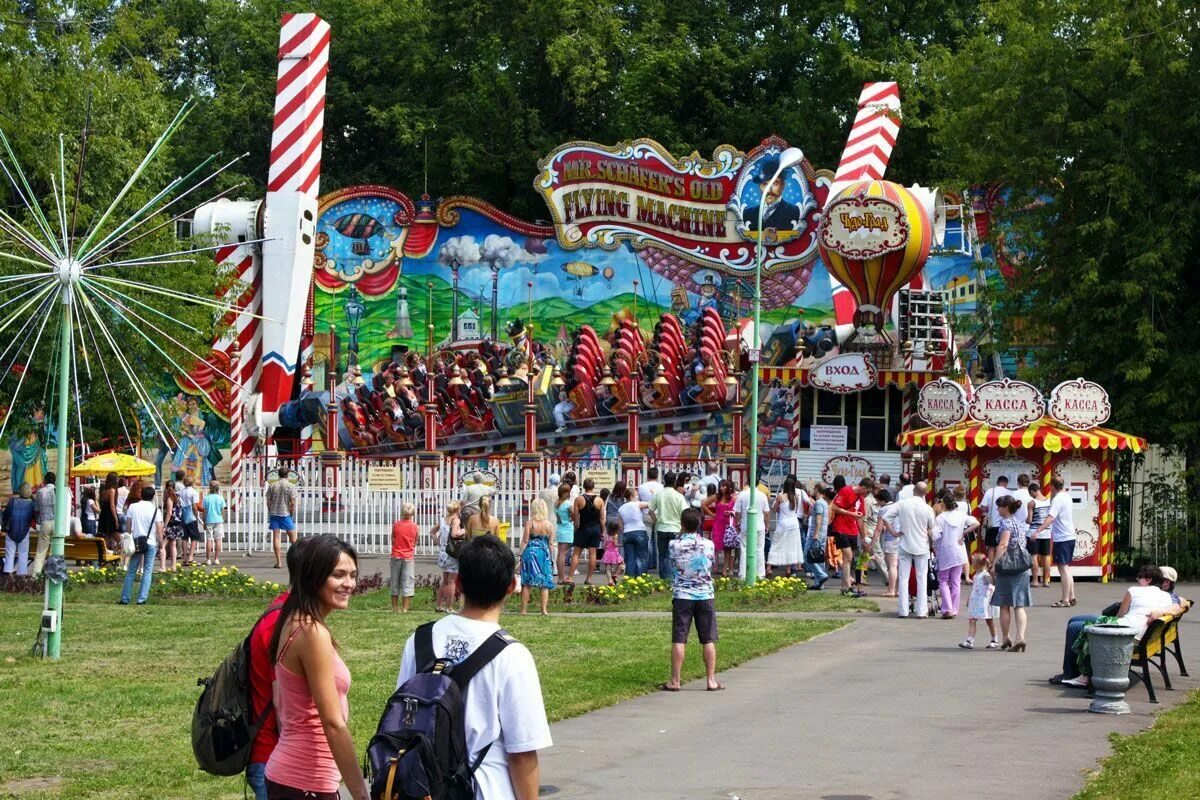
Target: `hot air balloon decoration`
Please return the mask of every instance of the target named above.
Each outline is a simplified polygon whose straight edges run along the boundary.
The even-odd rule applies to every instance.
[[[584,291],[584,281],[589,278],[596,276],[599,272],[596,266],[585,262],[577,261],[564,263],[562,269],[572,280],[574,284],[574,288],[573,293],[578,297],[583,297]]]
[[[919,273],[929,255],[932,236],[931,222],[924,206],[907,188],[889,181],[865,180],[852,183],[836,195],[826,207],[818,232],[818,243],[821,256],[831,275],[847,286],[857,303],[854,324],[860,335],[874,337],[883,331],[885,313],[894,294]]]
[[[351,249],[356,255],[365,256],[370,252],[369,240],[378,233],[386,233],[381,223],[372,216],[361,213],[351,213],[343,216],[334,221],[333,226],[340,234],[354,240]]]
[[[615,277],[615,270],[611,267],[605,267],[601,273],[602,276],[605,280],[607,285],[611,287],[613,278]]]

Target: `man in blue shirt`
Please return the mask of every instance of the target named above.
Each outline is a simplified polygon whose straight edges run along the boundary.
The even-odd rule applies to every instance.
[[[716,679],[716,642],[718,637],[714,603],[714,586],[712,576],[715,553],[712,541],[698,536],[702,515],[699,509],[687,508],[680,516],[681,535],[669,542],[669,555],[673,570],[672,635],[671,679],[660,687],[665,691],[679,691],[682,665],[690,629],[694,620],[698,636],[703,648],[703,659],[707,674],[707,691],[717,691],[724,688]]]

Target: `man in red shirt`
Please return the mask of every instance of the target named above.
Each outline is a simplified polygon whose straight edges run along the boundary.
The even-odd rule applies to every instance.
[[[253,627],[250,639],[250,680],[251,708],[255,720],[272,701],[274,670],[270,655],[270,646],[281,609],[290,593],[284,592],[272,601],[269,612]],[[275,710],[271,708],[251,747],[246,773],[248,782],[257,800],[267,800],[265,766],[278,741],[278,730]],[[289,547],[288,556],[296,550]]]
[[[252,629],[250,636],[250,677],[251,709],[254,720],[258,718],[273,700],[274,665],[271,658],[270,647],[282,608],[290,593],[285,591],[273,600],[267,612]],[[278,728],[275,710],[271,708],[251,747],[246,773],[247,782],[254,793],[256,800],[267,800],[266,777],[265,772],[266,764],[278,741]],[[299,559],[307,540],[302,538],[296,544],[289,547],[286,554],[286,563],[290,577],[295,574]]]
[[[857,487],[843,486],[838,492],[830,508],[832,516],[830,528],[835,538],[835,546],[841,551],[842,557],[841,577],[843,595],[861,596],[864,594],[853,589],[852,584],[854,550],[857,546],[860,533],[860,523],[865,514],[864,496],[873,488],[873,480],[864,478]]]
[[[392,612],[399,611],[399,598],[403,594],[403,611],[408,613],[415,591],[415,550],[418,534],[418,529],[414,521],[415,507],[412,503],[404,503],[402,507],[402,518],[392,524],[392,544],[390,564],[390,581]]]

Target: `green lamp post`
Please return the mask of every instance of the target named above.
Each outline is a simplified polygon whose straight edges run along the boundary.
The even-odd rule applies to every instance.
[[[756,250],[753,345],[750,352],[749,477],[750,502],[747,512],[746,537],[745,545],[746,583],[752,586],[757,580],[757,547],[759,532],[759,516],[757,500],[758,454],[759,366],[762,341],[761,328],[761,283],[765,233],[762,229],[763,214],[767,204],[767,192],[779,180],[785,171],[800,163],[804,157],[800,148],[790,147],[779,154],[779,165],[769,180],[762,184],[763,194],[759,205]],[[783,189],[781,185],[777,194],[782,198]]]

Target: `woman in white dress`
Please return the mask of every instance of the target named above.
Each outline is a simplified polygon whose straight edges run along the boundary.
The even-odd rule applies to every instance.
[[[775,500],[774,509],[777,522],[775,533],[772,539],[768,562],[771,567],[784,567],[784,576],[791,576],[794,567],[803,563],[803,539],[799,519],[802,509],[795,477],[788,476]]]

